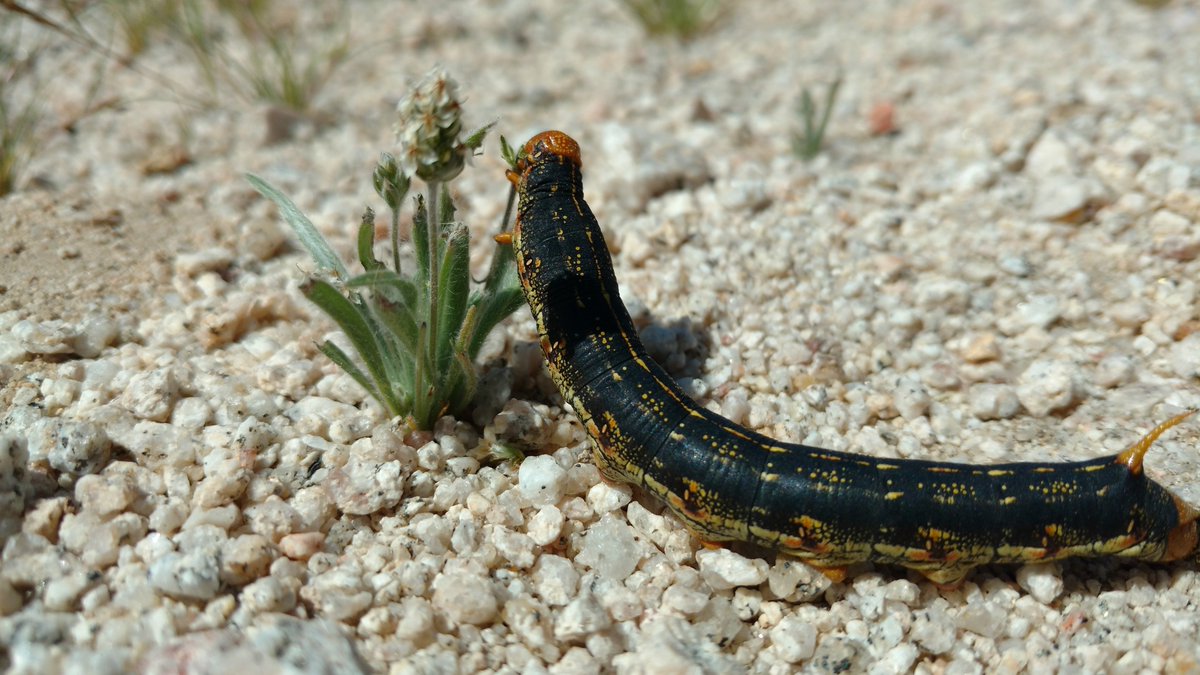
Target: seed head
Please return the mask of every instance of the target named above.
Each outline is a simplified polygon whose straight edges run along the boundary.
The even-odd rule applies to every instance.
[[[473,150],[459,138],[462,129],[461,112],[457,82],[443,69],[438,67],[429,72],[399,103],[397,109],[396,136],[400,148],[397,160],[404,173],[417,176],[428,182],[447,182],[459,174]]]

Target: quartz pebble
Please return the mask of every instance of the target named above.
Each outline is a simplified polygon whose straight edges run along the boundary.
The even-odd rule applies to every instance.
[[[696,557],[702,577],[715,591],[741,586],[755,586],[767,580],[768,565],[764,560],[746,558],[726,549],[717,549],[697,552]]]
[[[972,414],[979,419],[986,420],[1007,419],[1015,416],[1020,409],[1020,399],[1011,386],[987,383],[981,383],[972,386],[968,395],[968,401]]]
[[[521,464],[519,471],[519,482],[521,494],[533,504],[539,505],[556,503],[563,491],[566,471],[559,466],[552,457],[545,455],[540,455],[526,458]]]
[[[1059,361],[1037,361],[1032,364],[1021,374],[1017,390],[1017,397],[1023,407],[1035,416],[1043,416],[1074,404],[1080,395],[1079,378],[1075,366]]]
[[[441,574],[433,583],[432,605],[445,614],[448,619],[458,624],[484,625],[491,622],[497,612],[498,604],[489,581],[479,574],[464,571]]]
[[[609,579],[624,579],[634,570],[641,556],[629,525],[611,513],[606,513],[595,526],[590,529],[576,559],[579,562],[590,567],[602,576]]]
[[[1064,583],[1057,565],[1053,564],[1029,564],[1019,568],[1016,575],[1017,583],[1041,603],[1048,604],[1052,602],[1062,594],[1064,587]]]
[[[794,616],[787,616],[770,631],[772,645],[782,659],[789,663],[796,663],[810,658],[813,654],[816,646],[817,632],[813,625]]]

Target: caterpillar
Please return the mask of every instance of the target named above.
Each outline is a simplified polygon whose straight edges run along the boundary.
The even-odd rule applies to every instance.
[[[1195,411],[1175,416],[1117,455],[1069,463],[1022,462],[985,465],[879,458],[778,441],[738,425],[695,403],[648,355],[621,300],[612,262],[598,223],[583,197],[580,146],[563,132],[546,131],[524,144],[507,176],[518,192],[517,218],[512,232],[497,239],[514,246],[517,272],[536,324],[550,375],[590,436],[595,461],[606,479],[631,483],[658,497],[702,542],[744,541],[804,560],[840,582],[849,565],[868,561],[911,568],[939,586],[953,587],[978,565],[1056,560],[1074,556],[1117,556],[1159,562],[1180,560],[1197,552],[1199,512],[1143,473],[1143,458],[1156,438]]]

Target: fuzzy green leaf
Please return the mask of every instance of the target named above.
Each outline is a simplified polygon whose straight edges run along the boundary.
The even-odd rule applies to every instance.
[[[339,278],[343,279],[350,276],[344,264],[311,222],[288,197],[261,178],[253,174],[246,174],[245,178],[260,194],[274,202],[287,223],[292,227],[300,241],[321,268],[332,271]]]
[[[448,232],[454,226],[455,222],[454,218],[457,210],[454,204],[448,189],[441,189],[440,194],[439,205],[440,231],[444,233]]]
[[[413,219],[412,237],[414,251],[418,268],[416,281],[419,288],[427,286],[429,278],[430,262],[428,245],[430,233],[428,215],[423,195],[418,194],[415,198],[415,209]]]
[[[310,280],[303,289],[305,296],[329,315],[345,333],[364,363],[382,397],[380,401],[392,414],[398,414],[399,404],[392,392],[390,382],[396,381],[399,375],[394,365],[381,350],[382,330],[375,323],[368,310],[345,297],[330,284],[320,280]]]
[[[463,141],[463,145],[473,151],[481,147],[487,133],[495,126],[496,122],[492,122],[484,126],[473,132]]]
[[[468,305],[470,276],[469,265],[469,232],[464,225],[458,224],[451,233],[447,241],[440,269],[438,315],[437,325],[438,329],[435,366],[441,374],[449,367],[452,349],[460,331]]]
[[[349,288],[367,288],[388,298],[391,302],[404,305],[411,311],[416,307],[418,296],[418,289],[413,281],[385,268],[379,268],[350,278],[346,283]]]
[[[384,399],[375,385],[370,379],[347,354],[332,342],[327,341],[319,345],[319,350],[357,382],[373,398],[382,403]]]
[[[518,309],[524,303],[524,296],[516,270],[514,248],[510,245],[501,245],[496,247],[482,293],[476,295],[470,303],[477,308],[475,324],[465,343],[467,353],[472,360],[477,356],[488,334],[502,321]]]

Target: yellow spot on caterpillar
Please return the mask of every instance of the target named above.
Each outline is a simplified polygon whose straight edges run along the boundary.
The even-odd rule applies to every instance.
[[[793,520],[794,523],[799,524],[802,530],[809,531],[821,530],[825,528],[825,523],[806,515],[801,515],[800,517]]]
[[[1061,536],[1063,532],[1063,527],[1059,524],[1049,524],[1044,527],[1047,536],[1054,537]]]
[[[900,468],[898,465],[881,463],[874,466],[878,470],[894,470]]]
[[[1055,468],[1046,466],[1034,467],[1032,472],[1040,474],[1051,473],[1055,472]]]
[[[1017,502],[1017,499],[1014,497],[1006,497],[1002,499],[998,502],[1002,505],[1011,505]]]
[[[928,471],[932,473],[941,473],[954,474],[959,473],[959,469],[951,467],[935,466],[933,467],[928,467]]]
[[[995,469],[987,471],[987,475],[990,476],[995,477],[1012,475],[1014,473],[1010,470],[1006,470]]]
[[[905,492],[900,492],[892,491],[894,492],[889,492],[884,495],[885,499],[890,501],[899,499],[904,496]]]
[[[1100,464],[1101,465],[1089,465],[1081,467],[1077,470],[1087,473],[1098,471],[1101,471],[1108,467],[1104,465]]]
[[[918,528],[918,534],[926,539],[926,544],[927,548],[932,548],[933,544],[952,538],[948,532],[935,528],[923,528]]]
[[[764,472],[760,474],[760,479],[766,482],[772,482],[776,481],[780,478],[780,474]]]
[[[874,547],[875,551],[893,560],[899,560],[906,557],[908,551],[907,547],[887,544],[875,544]]]

